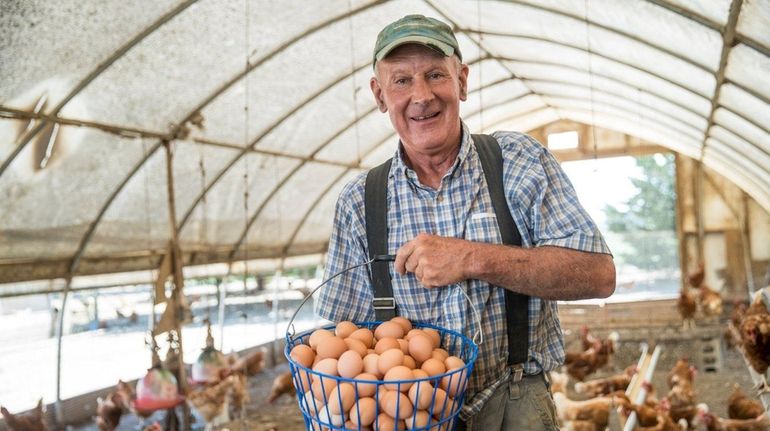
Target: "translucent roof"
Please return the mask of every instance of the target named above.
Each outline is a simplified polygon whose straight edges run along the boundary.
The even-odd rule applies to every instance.
[[[175,228],[188,264],[297,256],[325,251],[336,197],[347,180],[392,155],[398,143],[387,117],[376,109],[368,87],[373,43],[380,27],[408,13],[421,13],[444,20],[455,28],[464,58],[471,67],[469,100],[462,105],[462,117],[475,132],[508,129],[530,130],[560,120],[576,121],[640,137],[701,161],[741,187],[767,211],[770,204],[770,2],[713,0],[542,1],[476,2],[464,0],[392,1],[241,1],[204,0],[136,2],[113,0],[95,2],[33,0],[1,3],[0,22],[0,283],[156,268]],[[173,178],[173,199],[169,198],[169,178]]]

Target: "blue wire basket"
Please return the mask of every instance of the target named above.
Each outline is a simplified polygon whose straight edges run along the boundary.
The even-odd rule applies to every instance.
[[[324,373],[305,367],[293,360],[290,355],[292,348],[300,344],[308,344],[309,337],[318,327],[292,336],[287,331],[284,353],[288,361],[297,393],[297,399],[307,430],[380,430],[401,429],[399,421],[403,421],[408,429],[421,430],[453,430],[464,399],[465,392],[478,352],[478,346],[469,338],[455,331],[429,324],[414,322],[414,328],[432,328],[439,332],[442,347],[451,355],[461,358],[466,365],[441,374],[425,378],[387,381],[351,379]],[[391,402],[389,410],[399,417],[391,422],[381,416],[384,411],[386,389],[394,389],[403,394],[416,383],[417,387],[413,395],[421,408],[414,408],[408,397],[396,396],[394,409]],[[348,411],[344,411],[344,398],[349,397],[343,390],[343,382],[352,385],[356,403]],[[374,421],[370,422],[363,408],[370,410],[371,405],[365,407],[357,401],[364,398],[374,398]],[[359,328],[373,329],[382,322],[355,322]],[[329,405],[336,405],[341,414],[330,413]],[[442,386],[451,390],[455,397],[449,396]],[[336,325],[329,325],[322,328],[333,331]],[[316,391],[311,386],[311,382],[317,382]],[[327,393],[326,387],[333,388]],[[419,383],[428,382],[429,386]]]

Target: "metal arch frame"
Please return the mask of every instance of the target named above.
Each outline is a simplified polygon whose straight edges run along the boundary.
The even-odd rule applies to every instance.
[[[177,135],[184,124],[190,120],[197,112],[225,91],[238,80],[275,55],[291,45],[315,32],[343,19],[354,15],[382,3],[382,0],[376,0],[359,8],[347,11],[308,29],[277,47],[253,65],[249,63],[249,68],[240,73],[210,95],[185,117],[183,121],[179,122],[172,133],[173,137]],[[96,218],[92,222],[73,256],[68,275],[72,277],[78,269],[79,263],[100,221],[117,196],[143,165],[162,145],[162,140],[153,146],[145,157],[131,170],[129,174],[113,192],[102,207]]]
[[[250,218],[235,244],[231,253],[231,260],[236,255],[252,226],[272,199],[283,187],[306,163],[303,161],[291,170],[271,191],[263,200]],[[312,152],[308,161],[313,161],[314,156],[333,142],[343,133],[351,127],[353,127],[378,109],[374,107],[362,115],[357,119],[341,128]],[[362,154],[362,159],[370,154],[394,136],[391,132],[386,140],[380,142],[371,147],[370,150]],[[507,78],[504,80],[495,81],[472,91],[471,93],[481,92],[485,89],[498,85],[506,81],[511,78]],[[346,174],[350,169],[359,168],[360,166],[353,166],[344,171],[342,175]],[[534,94],[530,91],[527,95]],[[484,61],[480,59],[476,61]],[[303,218],[307,216],[308,212]]]
[[[137,45],[161,26],[175,17],[190,6],[199,0],[186,0],[160,18],[122,46],[93,70],[70,91],[57,105],[49,114],[55,117],[66,104],[99,76],[103,72],[135,46]],[[28,131],[11,154],[0,166],[0,178],[18,155],[26,146],[45,126],[47,122],[42,122],[32,129]]]
[[[314,211],[317,206],[339,182],[343,178],[353,169],[347,169],[339,175],[339,177],[323,190],[319,195],[300,220],[288,241],[283,250],[283,257],[289,256],[288,252],[291,248],[297,235],[305,225],[308,216]],[[395,133],[392,133],[384,140],[370,149],[366,155],[370,154],[392,139]],[[515,118],[519,116],[528,115],[534,112],[553,108],[546,106],[545,106],[522,113],[509,117],[510,118]],[[514,100],[534,94],[532,93],[526,93],[523,95],[502,103],[510,103]],[[476,115],[482,110],[478,110],[471,115]]]

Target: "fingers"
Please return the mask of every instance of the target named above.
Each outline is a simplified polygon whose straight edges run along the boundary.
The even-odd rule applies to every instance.
[[[401,275],[405,275],[407,271],[406,263],[407,261],[414,251],[415,247],[414,241],[409,241],[402,246],[396,253],[396,259],[394,263],[394,266],[397,272]],[[410,271],[410,272],[415,269],[413,267]]]

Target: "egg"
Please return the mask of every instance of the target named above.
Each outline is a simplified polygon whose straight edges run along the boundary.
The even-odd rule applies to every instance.
[[[452,369],[464,367],[465,365],[464,361],[456,356],[448,356],[444,361],[445,364],[447,369]]]
[[[424,370],[418,369],[413,369],[412,372],[415,380],[423,379],[427,379],[429,376]]]
[[[405,431],[405,424],[403,420],[396,420],[385,413],[380,413],[376,420],[374,429],[384,431],[395,431],[393,430],[401,431]]]
[[[311,376],[310,372],[304,370],[298,369],[296,373],[297,380],[299,381],[299,386],[300,392],[304,392],[310,389],[311,385]]]
[[[312,349],[308,346],[303,344],[298,344],[291,349],[290,353],[290,357],[293,361],[302,366],[307,368],[311,368],[315,358],[315,354]]]
[[[426,428],[430,420],[430,415],[427,411],[423,410],[418,410],[414,415],[406,419],[405,421],[407,429]]]
[[[347,346],[348,350],[352,350],[357,352],[362,358],[368,353],[368,350],[364,343],[357,339],[351,338],[349,337],[344,340]]]
[[[464,388],[465,374],[463,368],[456,368],[454,369],[450,369],[446,372],[451,374],[442,377],[440,384],[441,388],[445,390],[449,396],[454,397],[460,389]]]
[[[350,409],[355,402],[355,390],[352,384],[347,382],[341,383],[334,389],[330,393],[327,405],[330,413],[337,415],[342,415]]]
[[[417,362],[422,363],[432,357],[433,349],[433,340],[427,335],[421,334],[417,334],[408,341],[408,352]]]
[[[356,388],[358,397],[372,397],[375,395],[377,388],[377,383],[363,383],[360,381],[378,381],[377,376],[366,372],[355,376],[355,380],[354,387]]]
[[[432,357],[437,359],[443,362],[446,358],[450,356],[448,352],[444,349],[440,348],[435,348],[432,353]]]
[[[355,331],[360,328],[352,322],[348,321],[342,321],[337,324],[335,331],[335,335],[343,339],[348,337]]]
[[[413,411],[413,407],[408,397],[403,393],[396,391],[389,391],[384,394],[382,405],[383,411],[393,418],[404,419],[412,415]]]
[[[444,418],[448,417],[451,408],[452,400],[449,398],[444,390],[440,388],[435,388],[434,392],[433,405],[433,416],[440,420]]]
[[[428,409],[433,399],[433,388],[429,382],[425,381],[421,381],[412,385],[408,392],[408,397],[416,409]]]
[[[322,379],[317,379],[312,383],[311,388],[312,394],[314,398],[321,401],[325,404],[330,400],[330,395],[337,385],[335,380],[328,378]]]
[[[409,369],[413,369],[417,368],[417,365],[414,359],[409,355],[405,355],[404,358],[404,366],[408,367]]]
[[[335,335],[331,331],[324,329],[318,329],[311,334],[308,341],[311,348],[315,349],[323,338]]]
[[[318,418],[322,423],[330,424],[336,426],[341,426],[344,422],[344,416],[341,415],[331,414],[327,405],[319,411]]]
[[[415,328],[411,330],[403,337],[403,338],[408,341],[414,336],[418,334],[422,334],[425,335],[425,334],[422,329]]]
[[[435,358],[430,358],[423,363],[420,369],[424,371],[428,376],[434,376],[442,374],[446,372],[446,368],[445,363]]]
[[[319,342],[316,349],[317,355],[322,358],[332,358],[337,359],[348,349],[346,343],[342,338],[335,336],[331,336],[327,337],[323,337]]]
[[[409,332],[413,327],[412,323],[407,319],[403,317],[399,316],[397,316],[393,318],[389,321],[399,324],[403,329],[405,334]]]
[[[409,354],[408,345],[408,341],[402,338],[400,338],[397,340],[401,349],[405,354]]]
[[[402,365],[400,366],[396,366],[387,371],[384,376],[383,381],[386,382],[412,380],[413,378],[413,374],[411,369]],[[400,382],[398,383],[387,383],[383,386],[390,390],[397,390],[403,392],[407,392],[412,385],[412,382]]]
[[[377,354],[380,354],[387,350],[395,348],[400,349],[400,345],[397,339],[392,337],[384,337],[380,339],[379,337],[374,349]]]
[[[350,421],[353,425],[353,429],[357,429],[359,426],[364,427],[371,425],[374,421],[376,417],[376,399],[369,397],[362,397],[352,407],[350,410]]]
[[[366,355],[363,359],[364,365],[364,372],[369,373],[374,375],[378,378],[382,376],[382,375],[379,371],[378,365],[379,355],[375,353],[371,353]]]
[[[337,363],[337,368],[339,376],[350,379],[361,373],[364,365],[362,357],[356,352],[352,350],[348,350],[341,355]]]
[[[324,400],[320,400],[314,396],[312,390],[309,390],[304,394],[303,399],[309,412],[313,412],[317,414],[325,405],[323,401]]]
[[[438,331],[432,328],[423,328],[423,332],[429,336],[433,342],[433,347],[436,348],[440,347],[441,341],[441,337]]]
[[[386,351],[379,355],[377,363],[377,368],[380,374],[384,376],[391,368],[398,366],[403,365],[404,355],[400,349],[395,348]]]
[[[338,372],[337,368],[338,360],[333,358],[328,358],[320,360],[313,368],[313,372],[314,371],[332,376],[338,376]],[[314,378],[318,378],[318,376],[314,376]]]
[[[402,338],[404,335],[404,331],[403,327],[399,324],[391,321],[387,321],[382,323],[375,329],[374,336],[379,340],[385,337]]]
[[[373,332],[366,328],[361,328],[349,334],[348,338],[352,338],[357,339],[362,342],[367,348],[371,348],[375,345],[373,343],[374,339]]]

